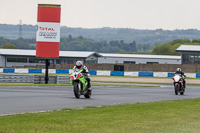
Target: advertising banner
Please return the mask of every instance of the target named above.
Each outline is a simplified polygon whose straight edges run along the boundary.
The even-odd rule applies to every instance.
[[[38,22],[37,25],[37,37],[36,41],[51,42],[60,42],[60,24],[58,23],[50,23],[42,22]]]
[[[42,4],[38,4],[37,28],[36,39],[36,57],[42,57],[53,58],[57,58],[59,57],[60,41],[60,16],[61,10],[60,5]]]

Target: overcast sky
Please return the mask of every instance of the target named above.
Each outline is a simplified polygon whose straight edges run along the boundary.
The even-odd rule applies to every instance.
[[[37,25],[37,8],[38,4],[61,4],[61,26],[75,27],[90,28],[100,28],[104,27],[119,28],[149,29],[157,29],[161,28],[166,30],[183,29],[200,29],[200,0],[0,0],[0,24],[18,24],[21,19],[23,24]]]

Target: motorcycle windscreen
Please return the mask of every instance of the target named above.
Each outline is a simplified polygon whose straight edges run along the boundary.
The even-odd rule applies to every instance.
[[[180,80],[180,76],[176,75],[175,77],[174,75],[174,81],[177,82]]]

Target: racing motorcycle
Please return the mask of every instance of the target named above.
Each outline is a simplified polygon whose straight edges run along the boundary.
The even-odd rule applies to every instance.
[[[77,99],[80,98],[81,95],[84,95],[85,98],[90,98],[91,96],[91,90],[88,89],[88,83],[86,79],[84,74],[81,72],[84,70],[76,71],[75,69],[74,73],[71,74],[70,77],[71,82],[73,86],[74,92],[74,94]]]
[[[175,81],[173,82],[174,84],[175,95],[178,95],[179,92],[181,96],[182,95],[183,95],[185,91],[185,88],[183,86],[183,80],[180,74],[175,74],[173,78],[171,78]]]

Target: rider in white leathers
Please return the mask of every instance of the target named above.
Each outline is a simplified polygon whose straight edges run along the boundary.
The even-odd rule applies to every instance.
[[[183,87],[186,88],[185,82],[187,81],[185,81],[186,75],[184,75],[184,72],[179,68],[177,68],[175,74],[180,74],[183,81]]]

